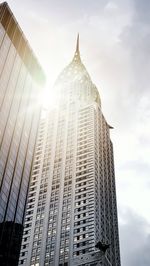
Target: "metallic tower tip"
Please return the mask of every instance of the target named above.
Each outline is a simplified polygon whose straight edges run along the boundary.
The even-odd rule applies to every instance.
[[[77,38],[76,49],[76,53],[79,53],[79,34],[78,32]]]
[[[80,62],[81,61],[80,57],[79,44],[79,34],[78,32],[76,44],[76,48],[73,60],[75,62]]]

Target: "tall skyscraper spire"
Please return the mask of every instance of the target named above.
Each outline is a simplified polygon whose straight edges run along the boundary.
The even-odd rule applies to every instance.
[[[79,32],[77,35],[76,47],[75,54],[73,60],[74,61],[81,61],[80,55],[79,44]]]
[[[76,53],[79,53],[79,34],[78,32],[77,38],[76,49]]]
[[[120,266],[119,241],[118,235],[117,212],[115,186],[114,166],[113,159],[113,146],[110,138],[109,127],[102,113],[99,93],[92,81],[80,59],[79,46],[79,35],[77,41],[75,55],[73,60],[62,72],[59,76],[55,85],[59,99],[59,103],[53,111],[49,110],[47,117],[41,121],[33,165],[25,222],[24,237],[20,259],[20,265],[29,266],[93,266]]]

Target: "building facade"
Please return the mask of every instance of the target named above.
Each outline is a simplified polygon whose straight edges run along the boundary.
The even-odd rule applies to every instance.
[[[30,176],[38,124],[41,110],[39,99],[42,91],[42,87],[45,79],[44,74],[27,41],[15,18],[6,2],[0,4],[0,265],[17,265],[17,261],[19,257],[20,248],[23,226],[24,215]]]
[[[37,141],[30,186],[25,219],[25,225],[21,251],[19,265],[34,266],[44,266],[49,265],[56,266],[61,265],[68,266],[87,265],[120,266],[120,259],[118,229],[116,198],[113,153],[112,143],[110,139],[109,131],[110,127],[103,116],[101,109],[101,103],[99,94],[80,58],[79,45],[79,37],[78,37],[75,55],[72,61],[62,72],[56,81],[53,89],[56,95],[55,102],[53,106],[41,120]]]

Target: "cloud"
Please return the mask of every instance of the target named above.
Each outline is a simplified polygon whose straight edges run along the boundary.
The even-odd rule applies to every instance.
[[[150,264],[150,255],[149,251],[150,241],[150,224],[143,218],[142,218],[131,210],[129,209],[124,209],[122,213],[120,211],[120,220],[124,221],[120,223],[120,240],[122,253],[122,265],[125,266],[149,266]]]
[[[133,1],[136,12],[136,17],[135,17],[138,22],[140,21],[141,22],[145,24],[149,24],[150,20],[150,4],[149,0],[142,0],[144,1],[139,0],[135,0]]]
[[[138,0],[133,0],[134,7],[133,11],[134,15],[133,16],[131,25],[127,27],[121,36],[122,41],[122,45],[127,49],[128,49],[130,57],[130,62],[132,67],[133,73],[131,82],[132,88],[134,85],[135,98],[136,100],[140,98],[141,94],[147,93],[150,92],[149,87],[149,81],[148,83],[149,78],[150,70],[149,72],[150,66],[150,29],[149,25],[150,21],[150,2],[146,0],[142,1]]]

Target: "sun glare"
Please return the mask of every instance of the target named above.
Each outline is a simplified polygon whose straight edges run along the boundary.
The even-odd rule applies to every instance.
[[[42,107],[45,109],[55,109],[57,106],[57,96],[55,92],[52,87],[48,86],[46,86],[43,91],[42,100]]]

